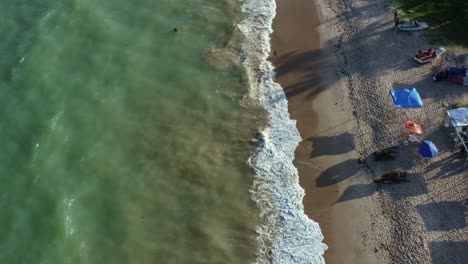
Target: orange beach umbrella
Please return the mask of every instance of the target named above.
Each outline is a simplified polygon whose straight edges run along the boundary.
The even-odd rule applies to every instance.
[[[405,121],[404,124],[407,129],[412,132],[416,134],[420,135],[424,132],[423,131],[422,127],[418,124],[412,121]]]

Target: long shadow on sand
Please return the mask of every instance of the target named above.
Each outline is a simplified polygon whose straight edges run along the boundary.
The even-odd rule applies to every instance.
[[[468,259],[468,242],[455,242],[444,241],[440,242],[431,242],[429,246],[432,260],[432,264],[448,264],[446,263],[455,264],[465,264]]]
[[[422,177],[415,175],[409,175],[408,178],[410,182],[395,183],[387,184],[377,184],[373,183],[361,184],[357,184],[349,186],[347,188],[339,198],[336,202],[342,202],[362,198],[367,197],[372,195],[379,190],[383,190],[387,192],[391,195],[396,199],[400,199],[415,196],[421,195],[427,193],[427,188]]]
[[[316,181],[316,186],[321,187],[333,185],[347,179],[352,176],[358,172],[358,159],[350,159],[330,167],[320,174]]]
[[[369,184],[357,184],[349,186],[339,198],[337,202],[340,202],[352,200],[367,197],[373,195],[376,191],[376,184],[372,183],[367,183]]]
[[[465,157],[464,153],[456,152],[446,158],[439,161],[433,163],[427,166],[425,172],[429,172],[433,170],[437,170],[440,171],[428,180],[445,178],[456,175],[460,174],[464,170],[466,169],[464,165]]]
[[[454,229],[462,229],[466,227],[466,218],[468,215],[468,207],[462,202],[451,202],[446,201],[442,202],[435,202],[427,204],[417,205],[416,207],[423,220],[425,225],[427,229],[433,231],[437,230],[442,231],[446,231]]]
[[[283,85],[284,92],[288,98],[297,95],[305,95],[309,99],[314,97],[332,85],[331,79],[323,78],[323,76],[333,68],[327,67],[327,60],[322,49],[315,50],[302,52],[303,51],[293,51],[288,53],[282,54],[278,57],[271,60],[276,64],[275,70],[276,74],[275,78],[280,84],[283,80],[287,80],[288,85]],[[289,73],[294,73],[294,76],[290,76]]]
[[[341,154],[346,153],[355,149],[354,144],[355,144],[354,140],[354,136],[348,132],[346,132],[335,136],[323,137],[311,137],[307,139],[307,140],[312,142],[313,148],[312,146],[312,151],[310,155],[310,158],[321,156],[330,155],[337,155]]]

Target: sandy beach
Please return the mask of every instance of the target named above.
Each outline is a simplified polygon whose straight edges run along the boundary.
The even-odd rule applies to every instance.
[[[467,200],[468,196],[467,170],[463,168],[463,161],[450,136],[451,128],[444,127],[445,112],[454,100],[468,99],[468,89],[447,82],[433,83],[430,77],[434,70],[432,64],[418,65],[410,59],[415,50],[431,46],[420,32],[410,34],[394,31],[392,11],[388,1],[348,1],[346,5],[341,1],[295,1],[277,0],[277,13],[273,25],[271,60],[276,67],[276,81],[282,86],[287,97],[291,118],[297,120],[297,127],[303,140],[296,150],[294,164],[298,170],[301,184],[306,193],[303,203],[306,214],[320,225],[328,249],[324,255],[326,263],[462,263],[468,258]],[[425,128],[424,138],[432,141],[438,146],[440,154],[435,159],[423,160],[418,154],[416,145],[403,145],[407,135],[403,125],[406,120],[416,121]],[[390,89],[417,87],[424,101],[424,107],[419,109],[395,109],[388,93]],[[372,182],[380,175],[399,169],[409,172],[410,183],[379,185]],[[400,155],[393,162],[374,162],[371,153],[392,146],[398,146]]]

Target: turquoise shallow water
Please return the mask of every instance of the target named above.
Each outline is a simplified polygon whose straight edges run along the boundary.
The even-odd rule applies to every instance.
[[[35,1],[15,0],[0,0],[1,14],[0,32],[3,37],[0,47],[0,142],[2,149],[0,156],[0,200],[2,211],[0,215],[0,263],[250,263],[254,258],[254,244],[257,213],[248,197],[253,175],[245,163],[252,149],[248,142],[255,130],[254,111],[241,107],[239,101],[247,86],[243,71],[222,58],[233,42],[229,42],[236,24],[241,20],[238,1],[228,0],[155,1],[89,0],[66,1],[50,0]],[[176,26],[180,29],[176,34],[171,30]]]

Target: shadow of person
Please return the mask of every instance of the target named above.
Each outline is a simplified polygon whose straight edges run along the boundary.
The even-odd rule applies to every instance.
[[[430,164],[426,167],[426,173],[435,170],[440,171],[428,180],[436,179],[445,178],[456,175],[460,173],[465,169],[464,164],[464,156],[461,152],[457,152],[444,159],[438,161]]]
[[[373,183],[369,183],[367,184],[357,184],[349,186],[338,199],[337,202],[342,202],[366,197],[373,195],[376,191],[376,185]]]
[[[330,167],[320,174],[316,181],[316,186],[319,187],[329,186],[340,182],[347,179],[352,176],[358,172],[359,166],[358,159],[350,159],[337,164]]]
[[[313,142],[312,143],[312,151],[310,155],[310,158],[316,157],[324,155],[336,155],[346,153],[354,150],[354,136],[348,132],[345,132],[337,136],[321,137],[311,137],[306,140]]]

